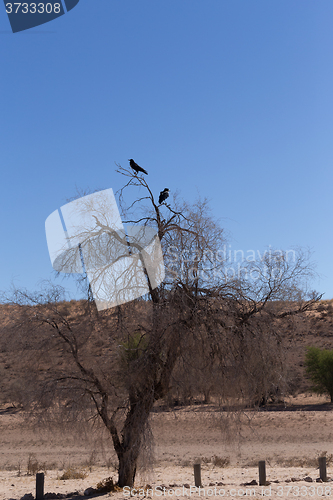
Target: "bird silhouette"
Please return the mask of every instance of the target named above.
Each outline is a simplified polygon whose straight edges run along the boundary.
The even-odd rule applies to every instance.
[[[138,165],[133,159],[129,159],[130,165],[133,170],[137,173],[141,172],[147,175],[148,175],[148,172]]]
[[[169,196],[169,190],[170,189],[166,188],[164,190],[160,192],[159,199],[159,204],[163,203]]]

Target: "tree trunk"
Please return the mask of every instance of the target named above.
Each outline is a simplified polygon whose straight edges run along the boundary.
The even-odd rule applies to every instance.
[[[118,457],[119,461],[118,478],[118,485],[121,487],[128,486],[133,487],[135,478],[136,470],[137,458],[139,458],[134,456],[130,456],[134,454],[126,452],[128,453],[123,453]]]
[[[147,425],[150,413],[154,403],[154,399],[150,393],[146,394],[142,393],[137,395],[136,401],[132,401],[131,406],[126,418],[122,432],[121,448],[118,453],[119,466],[118,473],[118,485],[121,487],[128,486],[132,487],[134,484],[138,458],[141,450],[142,440],[144,437],[144,430]]]
[[[147,369],[141,376],[141,386],[139,390],[139,377],[129,389],[129,394],[130,408],[127,414],[123,428],[121,432],[122,438],[120,443],[118,439],[118,434],[112,435],[115,449],[119,460],[118,479],[118,485],[121,487],[127,486],[132,487],[134,484],[137,463],[142,446],[142,442],[146,437],[145,432],[149,417],[155,401],[165,396],[168,391],[170,377],[177,358],[178,350],[178,344],[173,342],[167,354],[167,358],[159,375],[158,372],[160,365],[160,359],[153,355],[146,359]]]

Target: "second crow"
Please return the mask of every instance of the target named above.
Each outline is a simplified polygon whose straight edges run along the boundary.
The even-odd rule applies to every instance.
[[[170,189],[166,188],[164,190],[160,192],[159,199],[159,204],[163,203],[169,196],[169,190]]]

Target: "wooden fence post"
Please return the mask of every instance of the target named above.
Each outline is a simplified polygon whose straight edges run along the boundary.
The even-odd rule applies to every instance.
[[[43,500],[44,498],[44,473],[37,473],[36,476],[36,500]]]
[[[259,461],[259,485],[261,486],[265,486],[266,484],[266,474],[265,461]]]
[[[194,465],[194,473],[195,485],[196,487],[200,487],[202,486],[201,481],[201,464],[199,463],[195,464]]]
[[[325,482],[326,481],[327,481],[326,461],[326,457],[324,455],[323,457],[319,457],[319,463],[320,479]]]

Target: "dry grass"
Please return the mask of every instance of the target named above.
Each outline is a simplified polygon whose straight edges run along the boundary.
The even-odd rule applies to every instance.
[[[38,461],[36,457],[33,453],[30,453],[28,457],[27,470],[27,475],[30,476],[36,475],[38,472],[42,472],[46,473],[46,464],[44,461],[43,463]],[[20,476],[21,472],[20,466],[19,467],[18,476],[19,474]]]
[[[211,457],[202,457],[198,458],[193,461],[189,460],[187,461],[183,461],[181,465],[184,466],[190,466],[194,463],[212,464],[215,467],[223,468],[229,466],[230,464],[230,457],[222,457],[215,455]]]
[[[99,492],[101,493],[105,493],[117,491],[122,491],[122,488],[117,487],[111,477],[109,477],[99,482],[96,487]]]
[[[272,457],[265,457],[265,461],[268,466],[273,468],[278,466],[288,468],[303,468],[307,467],[314,468],[318,468],[318,461],[319,457],[326,456],[326,462],[327,468],[333,464],[333,454],[327,454],[327,452],[323,452],[312,456],[293,456],[288,458],[275,455]],[[258,468],[258,460],[254,459],[246,462],[245,466]]]
[[[323,452],[319,455],[314,457],[293,457],[286,459],[277,460],[275,464],[285,467],[318,467],[318,461],[319,457],[326,456],[326,465],[328,466],[332,465],[333,461],[333,455],[331,454],[327,455],[327,452]]]
[[[216,455],[214,455],[212,459],[212,463],[215,467],[219,467],[223,468],[228,466],[230,463],[230,458],[228,457],[220,457]]]
[[[96,466],[96,452],[97,451],[93,450],[90,455],[89,458],[85,461],[83,465],[87,467],[88,467],[89,471],[92,472],[92,469],[95,464]]]
[[[88,474],[87,473],[86,471],[76,469],[72,468],[69,468],[65,470],[61,476],[59,476],[59,480],[65,480],[82,479],[86,478]]]
[[[118,469],[118,464],[114,458],[112,457],[110,457],[106,459],[106,464],[105,464],[108,470],[113,469],[115,471],[119,470]]]

